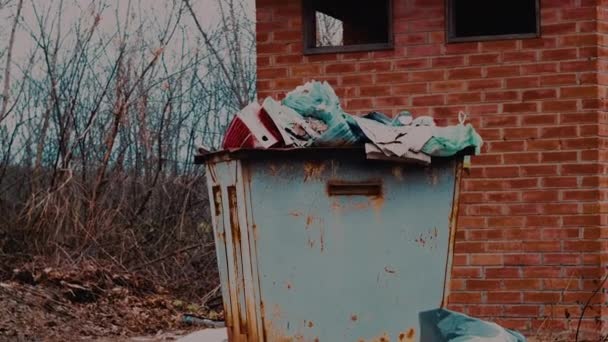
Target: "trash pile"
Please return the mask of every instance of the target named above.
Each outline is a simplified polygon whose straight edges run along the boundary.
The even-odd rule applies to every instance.
[[[477,155],[483,143],[481,138],[470,124],[465,124],[467,114],[459,113],[459,125],[438,127],[431,116],[422,116],[415,118],[408,112],[402,112],[393,119],[382,113],[372,112],[360,117],[345,113],[341,107],[339,98],[327,82],[311,81],[289,93],[280,103],[269,97],[264,100],[261,105],[256,102],[252,103],[239,112],[230,124],[222,144],[224,149],[256,148],[266,149],[271,148],[340,147],[365,145],[366,156],[370,159],[408,160],[429,164],[432,157],[449,157],[469,148],[474,148]]]

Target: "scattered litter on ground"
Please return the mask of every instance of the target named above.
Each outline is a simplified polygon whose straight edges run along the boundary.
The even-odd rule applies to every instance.
[[[502,327],[495,323],[485,321],[452,311],[445,309],[436,309],[429,311],[420,313],[421,333],[421,338],[426,341],[443,342],[463,342],[467,341],[484,342],[526,342],[526,338],[519,333]]]

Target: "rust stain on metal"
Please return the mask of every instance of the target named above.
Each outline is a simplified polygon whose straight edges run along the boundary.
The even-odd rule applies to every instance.
[[[384,197],[382,196],[377,196],[372,199],[372,204],[375,211],[379,212],[382,208],[384,205]]]
[[[352,320],[350,321],[356,322],[358,320],[358,316],[356,314],[352,314],[350,319]]]
[[[414,328],[409,328],[407,332],[403,332],[399,334],[399,342],[410,342],[414,341],[415,333],[415,332]]]
[[[443,290],[444,295],[440,304],[440,307],[447,305],[450,293],[448,274],[449,276],[452,271],[452,260],[454,251],[455,237],[457,226],[457,221],[459,213],[459,194],[462,180],[463,162],[461,161],[456,164],[455,170],[455,183],[453,196],[452,209],[450,220],[448,249],[446,266]]]
[[[439,181],[438,175],[437,174],[437,170],[434,168],[430,167],[428,168],[427,169],[427,179],[428,183],[434,186],[438,185]]]
[[[321,252],[323,252],[325,248],[324,233],[325,235],[325,229],[322,225],[322,227],[320,227],[320,246]]]
[[[294,210],[294,211],[289,212],[289,215],[295,217],[299,217],[303,216],[303,213],[299,211]]]
[[[320,178],[322,174],[325,169],[325,165],[322,163],[316,163],[308,162],[304,164],[304,180],[305,182],[309,180],[318,179]]]
[[[396,272],[396,270],[389,266],[385,266],[387,267],[384,267],[384,271],[387,273],[391,274],[395,274]]]
[[[400,166],[396,166],[392,168],[392,173],[395,178],[399,181],[403,181],[404,177],[403,176],[403,171],[401,167]]]
[[[236,279],[236,302],[240,297],[242,293],[245,297],[245,285],[241,244],[240,225],[238,215],[238,203],[236,186],[232,185],[227,187],[229,210],[229,219],[231,230],[234,260],[237,279]],[[247,307],[242,311],[240,305],[236,305],[237,312],[233,314],[238,321],[235,325],[239,330],[237,331],[246,335],[248,330]]]
[[[418,245],[422,247],[426,247],[428,245],[430,249],[433,249],[437,247],[438,230],[435,226],[433,229],[429,229],[427,233],[422,233],[414,240]]]
[[[315,217],[313,217],[309,215],[308,217],[307,215],[306,222],[306,229],[310,228],[311,224],[312,225],[314,218]]]
[[[215,215],[217,217],[221,216],[222,210],[222,201],[221,190],[220,186],[213,186],[212,189],[214,203]]]
[[[258,229],[256,224],[254,224],[256,223],[252,224],[252,228],[254,237],[254,240],[258,241]]]
[[[215,166],[212,164],[208,164],[208,168],[207,169],[211,177],[213,183],[217,183],[217,179],[216,170]]]
[[[371,342],[388,342],[390,341],[390,337],[387,333],[383,333],[383,334],[377,337],[371,339]]]
[[[274,164],[270,164],[269,167],[269,171],[272,176],[276,176],[278,174],[279,170],[279,168]]]

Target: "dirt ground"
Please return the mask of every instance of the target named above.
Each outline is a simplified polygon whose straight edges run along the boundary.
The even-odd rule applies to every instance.
[[[203,327],[184,323],[183,318],[185,314],[197,317],[219,320],[223,318],[217,303],[212,307],[186,302],[174,297],[168,291],[153,284],[145,279],[126,274],[113,274],[100,269],[94,265],[81,265],[77,268],[60,270],[51,268],[41,270],[15,269],[11,278],[0,283],[0,341],[171,341]]]

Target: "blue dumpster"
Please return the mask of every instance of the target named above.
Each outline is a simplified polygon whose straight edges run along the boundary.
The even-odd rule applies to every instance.
[[[198,157],[206,167],[222,292],[230,341],[420,341],[420,314],[444,306],[448,293],[454,240],[458,185],[462,167],[462,156],[434,159],[428,166],[390,161],[373,161],[366,159],[364,148],[307,148],[223,151]]]

